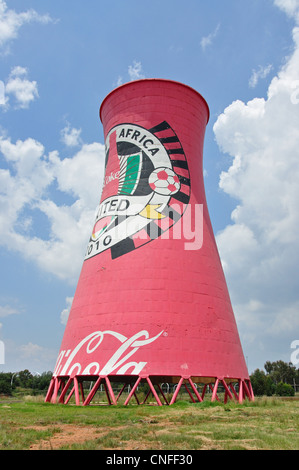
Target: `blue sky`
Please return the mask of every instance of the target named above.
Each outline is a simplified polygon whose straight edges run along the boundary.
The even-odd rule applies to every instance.
[[[98,112],[102,100],[116,85],[140,78],[166,78],[183,82],[199,91],[209,103],[211,115],[206,134],[204,153],[205,184],[209,210],[228,284],[246,360],[250,371],[263,367],[266,361],[290,360],[293,341],[299,339],[298,254],[299,96],[299,0],[210,0],[164,1],[122,0],[68,0],[61,2],[57,0],[0,0],[0,339],[5,347],[5,364],[0,364],[0,371],[17,371],[27,368],[33,372],[53,370],[65,327],[65,323],[78,278],[100,194],[103,174],[104,138]]]

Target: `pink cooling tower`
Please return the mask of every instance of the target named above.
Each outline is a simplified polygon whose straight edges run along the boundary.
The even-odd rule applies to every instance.
[[[99,110],[104,129],[106,150],[105,173],[102,192],[71,310],[46,401],[67,403],[74,392],[77,404],[90,405],[100,385],[104,386],[109,403],[116,404],[123,388],[127,385],[131,385],[125,404],[134,396],[138,401],[136,390],[140,382],[145,383],[159,405],[174,403],[182,386],[186,389],[193,401],[203,401],[207,390],[211,391],[210,399],[217,400],[222,392],[224,399],[233,398],[242,402],[244,398],[253,399],[253,394],[226,283],[216,245],[206,202],[202,166],[202,158],[205,129],[209,118],[209,109],[203,97],[190,87],[173,81],[158,79],[146,79],[128,83],[112,91],[104,100]],[[161,383],[177,384],[171,400],[167,401]],[[91,383],[89,393],[84,392],[84,381]],[[116,397],[115,389],[120,383],[124,386]]]

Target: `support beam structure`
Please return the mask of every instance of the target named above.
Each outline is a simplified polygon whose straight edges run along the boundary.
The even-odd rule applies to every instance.
[[[229,400],[235,401],[241,403],[246,399],[250,401],[254,401],[254,396],[250,381],[246,379],[210,378],[208,383],[206,378],[180,377],[177,383],[173,383],[173,378],[169,376],[169,383],[164,378],[146,376],[142,377],[131,376],[129,382],[127,376],[121,377],[117,377],[117,382],[113,376],[76,376],[72,377],[56,377],[52,378],[45,401],[51,403],[68,404],[74,395],[76,405],[88,406],[97,402],[92,403],[101,386],[106,394],[107,405],[116,405],[120,403],[120,399],[127,386],[128,392],[123,404],[126,406],[133,403],[131,401],[134,396],[134,402],[138,405],[145,405],[151,396],[154,400],[154,404],[159,406],[168,405],[173,405],[178,399],[180,393],[186,392],[190,399],[194,403],[202,403],[204,400],[217,401],[225,403]],[[145,384],[144,389],[146,394],[142,402],[138,397],[138,386]],[[162,389],[165,383],[173,388],[172,393],[165,394]],[[85,399],[84,388],[84,382],[89,382],[89,391]],[[122,380],[125,382],[119,391],[119,385]],[[117,388],[117,394],[113,389]]]

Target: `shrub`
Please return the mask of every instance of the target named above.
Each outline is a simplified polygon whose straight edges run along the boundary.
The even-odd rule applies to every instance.
[[[0,394],[7,395],[11,396],[12,394],[12,389],[9,382],[3,379],[0,379]]]
[[[283,383],[284,382],[279,382],[276,387],[276,391],[275,389],[276,395],[283,396],[294,396],[295,394],[294,388],[289,384]]]

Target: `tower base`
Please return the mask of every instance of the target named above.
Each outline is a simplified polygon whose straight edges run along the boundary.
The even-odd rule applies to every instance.
[[[74,399],[77,406],[83,406],[100,404],[117,405],[128,405],[134,397],[136,404],[141,405],[148,403],[150,397],[154,397],[154,404],[159,406],[172,405],[177,401],[179,392],[184,390],[194,403],[208,400],[213,402],[217,401],[225,403],[230,399],[241,403],[245,400],[254,401],[254,395],[250,380],[242,378],[210,377],[197,377],[183,376],[179,377],[165,376],[89,376],[61,376],[53,377],[50,383],[45,402],[67,404]],[[98,391],[105,392],[106,402],[94,400]],[[138,396],[139,388],[142,387],[142,402]],[[127,388],[125,400],[120,400]]]

